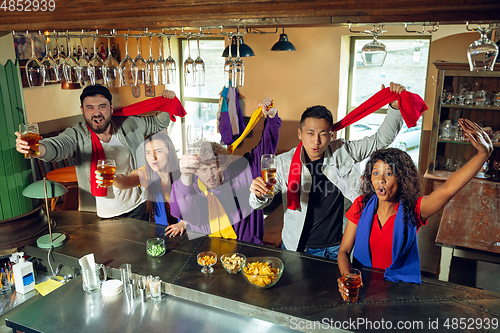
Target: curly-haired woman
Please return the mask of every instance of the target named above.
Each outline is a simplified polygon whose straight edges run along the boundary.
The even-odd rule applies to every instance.
[[[353,257],[359,264],[385,270],[385,278],[391,281],[421,283],[420,264],[416,237],[418,229],[426,223],[427,218],[439,211],[454,195],[474,177],[488,158],[493,150],[491,141],[487,134],[476,123],[460,118],[459,123],[472,144],[477,150],[477,154],[463,167],[450,176],[443,185],[427,196],[420,196],[421,182],[419,173],[410,156],[401,150],[392,148],[379,150],[372,154],[366,166],[363,176],[362,187],[363,195],[357,198],[346,215],[349,221],[346,226],[338,256],[338,264],[341,275],[350,269],[349,255],[355,243]],[[340,293],[345,295],[349,292],[338,279]]]

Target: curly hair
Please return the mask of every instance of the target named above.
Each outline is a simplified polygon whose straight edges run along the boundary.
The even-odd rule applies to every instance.
[[[362,209],[358,212],[359,216],[367,203],[376,193],[371,181],[372,170],[376,162],[380,160],[389,165],[395,175],[398,186],[398,196],[403,205],[404,221],[407,223],[415,224],[416,219],[415,210],[415,206],[420,195],[421,189],[421,177],[411,157],[405,152],[399,149],[393,148],[388,148],[375,151],[369,158],[362,176],[362,190],[363,194],[362,205]]]
[[[228,150],[219,144],[214,142],[205,141],[200,144],[201,148],[200,153],[200,159],[201,157],[200,164],[202,165],[206,165],[210,166],[211,164],[216,163],[218,168],[222,170],[225,170],[229,164],[229,158],[230,154]]]

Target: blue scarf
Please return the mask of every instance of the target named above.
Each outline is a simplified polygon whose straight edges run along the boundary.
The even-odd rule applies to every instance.
[[[417,229],[415,224],[405,224],[404,219],[403,205],[401,201],[395,218],[393,235],[392,258],[392,264],[385,270],[384,279],[395,282],[408,282],[421,284],[421,276],[419,254],[417,242]],[[353,255],[362,265],[372,267],[369,240],[375,211],[378,205],[378,197],[374,194],[364,207],[357,227],[354,251]]]

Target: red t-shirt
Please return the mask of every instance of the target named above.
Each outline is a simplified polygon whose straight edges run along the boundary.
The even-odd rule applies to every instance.
[[[399,203],[395,205],[394,215],[390,216],[382,228],[378,222],[378,215],[376,211],[373,220],[369,241],[371,255],[372,267],[383,269],[389,267],[392,263],[392,251],[393,237],[394,223],[397,211],[399,207]],[[361,216],[356,214],[361,210],[362,198],[364,196],[359,196],[354,202],[346,214],[347,219],[357,225]],[[421,226],[426,224],[428,220],[422,220],[420,214],[420,207],[422,196],[417,201],[415,208],[415,212],[417,217],[416,222],[417,232]]]

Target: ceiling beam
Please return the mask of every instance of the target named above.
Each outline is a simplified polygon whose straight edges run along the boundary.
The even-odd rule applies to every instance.
[[[301,26],[356,23],[440,22],[441,24],[471,22],[498,22],[500,18],[500,0],[494,0],[320,0],[153,0],[44,0],[54,5],[54,10],[36,11],[30,6],[30,12],[9,5],[7,0],[6,7],[0,8],[0,31],[47,30],[77,30],[146,29],[193,27],[214,27],[223,26],[227,28],[252,27]],[[19,0],[20,4],[33,3],[26,0]]]

